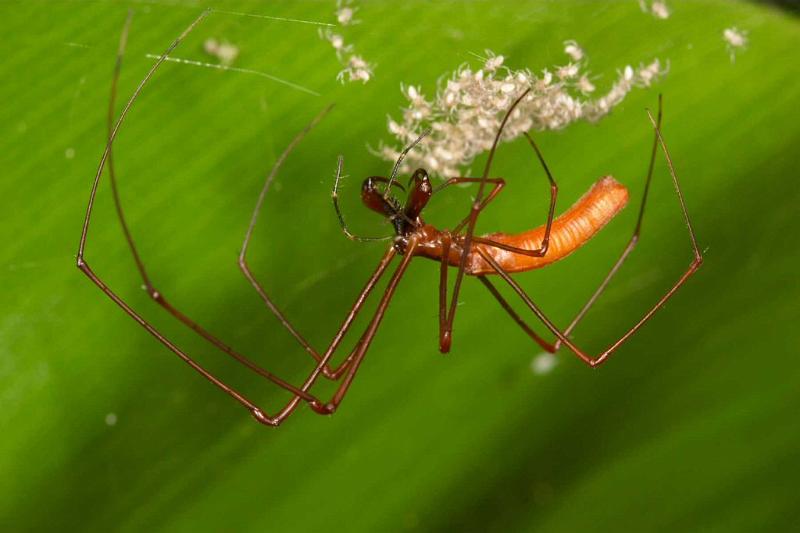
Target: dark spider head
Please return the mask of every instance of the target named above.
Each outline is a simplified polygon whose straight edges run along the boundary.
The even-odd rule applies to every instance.
[[[404,205],[396,198],[384,190],[379,190],[377,183],[390,183],[390,180],[384,177],[374,176],[365,179],[362,185],[361,194],[362,200],[367,207],[390,220],[398,236],[405,236],[416,228],[421,223],[420,214],[432,195],[433,190],[426,171],[420,168],[416,170],[409,180],[409,188],[407,200]],[[406,192],[405,187],[395,181],[391,181],[392,186],[397,187]]]

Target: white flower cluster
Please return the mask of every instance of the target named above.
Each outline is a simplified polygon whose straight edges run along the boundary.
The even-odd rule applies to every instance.
[[[346,44],[342,35],[335,33],[329,29],[319,31],[320,37],[330,42],[336,53],[338,59],[344,68],[337,75],[337,80],[343,83],[347,81],[351,82],[358,81],[365,83],[369,81],[373,74],[373,66],[358,55],[353,52],[353,44]],[[337,0],[336,19],[341,26],[347,26],[361,23],[353,17],[359,8],[353,6],[352,0]]]
[[[586,99],[595,89],[585,70],[585,52],[573,41],[566,41],[565,52],[572,60],[565,65],[543,70],[539,77],[527,69],[513,70],[503,66],[504,57],[488,51],[483,68],[474,72],[468,65],[462,65],[448,78],[440,82],[436,96],[432,101],[426,98],[419,87],[401,85],[401,90],[409,102],[400,122],[389,117],[388,130],[399,142],[396,146],[379,145],[377,155],[389,161],[395,161],[403,148],[410,144],[424,130],[430,128],[431,134],[406,156],[400,171],[409,172],[415,168],[424,167],[430,173],[441,177],[459,175],[459,168],[469,164],[477,155],[490,149],[503,117],[514,100],[527,89],[532,89],[510,116],[503,131],[502,140],[509,141],[529,130],[557,130],[581,119],[596,121],[606,115],[636,86],[647,87],[665,71],[658,60],[635,68],[626,65],[608,93],[596,99]]]
[[[725,42],[730,56],[731,62],[735,62],[735,54],[738,49],[744,49],[747,45],[748,40],[746,32],[735,27],[731,27],[723,30],[723,38]]]
[[[639,0],[640,9],[644,12],[648,12],[658,19],[668,19],[671,13],[664,0],[652,0],[648,6],[646,0]]]

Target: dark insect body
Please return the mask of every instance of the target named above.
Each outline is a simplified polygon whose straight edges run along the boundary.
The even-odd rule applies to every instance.
[[[628,339],[698,270],[702,260],[678,181],[661,132],[661,97],[657,122],[650,116],[655,134],[643,194],[633,235],[606,277],[565,330],[556,327],[509,274],[541,268],[570,254],[589,240],[624,207],[628,199],[627,189],[609,176],[601,179],[563,215],[555,217],[557,186],[533,138],[525,134],[550,182],[550,202],[545,224],[517,235],[500,233],[478,236],[473,232],[479,215],[504,187],[504,179],[488,177],[500,135],[510,114],[528,92],[521,94],[509,108],[499,128],[481,177],[454,177],[433,188],[425,169],[417,169],[411,177],[405,203],[390,195],[394,188],[406,189],[395,181],[399,166],[407,153],[424,138],[424,134],[401,154],[390,177],[369,177],[362,183],[361,194],[364,205],[389,219],[396,235],[388,237],[359,237],[349,231],[337,202],[343,159],[339,158],[332,200],[345,236],[355,241],[388,240],[392,241],[325,351],[315,350],[278,309],[248,266],[247,253],[257,218],[274,177],[292,150],[332,106],[322,111],[288,146],[276,161],[261,190],[239,256],[239,268],[273,314],[317,363],[301,386],[293,385],[265,370],[244,355],[238,353],[173,306],[152,283],[136,247],[122,210],[112,158],[112,144],[132,105],[153,74],[173,50],[207,14],[206,10],[172,43],[146,74],[114,123],[116,87],[130,22],[130,14],[123,30],[113,79],[108,118],[109,136],[91,190],[78,251],[77,266],[96,286],[155,338],[213,384],[244,406],[261,423],[277,427],[303,402],[320,414],[332,414],[343,400],[378,329],[399,282],[413,257],[425,257],[440,263],[439,310],[440,351],[449,352],[458,296],[464,275],[476,276],[522,329],[545,350],[555,353],[563,344],[589,366],[600,366]],[[658,145],[664,152],[690,238],[694,258],[684,273],[640,319],[604,351],[590,356],[567,338],[608,285],[638,241]],[[99,181],[107,164],[118,217],[147,292],[162,308],[230,357],[294,396],[276,413],[270,414],[205,369],[144,319],[104,283],[84,259],[90,220]],[[424,222],[421,213],[433,195],[458,183],[475,183],[479,187],[468,215],[452,230],[440,230]],[[401,258],[382,295],[370,322],[349,355],[335,368],[329,363],[365,302],[396,256]],[[490,274],[502,278],[555,337],[553,344],[544,340],[516,313],[490,280]],[[320,376],[341,382],[331,398],[324,402],[310,391]],[[453,289],[448,303],[448,274],[451,268],[457,269]]]

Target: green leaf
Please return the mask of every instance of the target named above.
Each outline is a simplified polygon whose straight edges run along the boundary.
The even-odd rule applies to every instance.
[[[599,92],[612,83],[619,68],[657,58],[670,62],[670,72],[651,89],[634,90],[606,120],[536,135],[560,188],[561,211],[600,177],[610,173],[630,188],[634,203],[587,246],[560,264],[516,278],[559,326],[568,323],[605,274],[631,234],[653,134],[643,108],[656,106],[658,92],[665,94],[665,135],[704,254],[706,264],[605,366],[593,371],[564,351],[552,373],[535,375],[530,364],[539,351],[474,279],[466,279],[449,356],[437,353],[437,264],[414,260],[348,395],[335,417],[322,418],[304,406],[278,430],[259,426],[239,405],[207,383],[139,327],[75,269],[75,256],[90,185],[106,139],[105,115],[116,49],[128,2],[6,2],[0,5],[2,204],[0,280],[4,296],[0,320],[0,522],[4,530],[241,531],[522,531],[788,531],[797,523],[799,333],[798,329],[797,150],[799,144],[798,18],[768,6],[724,1],[671,2],[672,17],[662,21],[640,11],[637,2],[525,1],[492,2],[358,2],[360,25],[338,29],[376,68],[372,82],[342,86],[334,79],[341,67],[314,25],[212,12],[173,55],[208,62],[202,43],[210,37],[229,40],[242,51],[234,64],[306,87],[320,97],[257,75],[167,62],[146,87],[121,132],[114,152],[125,211],[155,285],[172,303],[237,349],[294,383],[301,383],[314,362],[264,307],[237,269],[236,257],[262,180],[288,142],[323,106],[336,101],[336,109],[298,147],[281,170],[255,234],[251,265],[281,309],[316,348],[325,347],[381,255],[383,246],[349,242],[341,233],[329,200],[337,155],[345,156],[344,209],[357,231],[374,234],[391,230],[359,205],[358,186],[366,175],[387,175],[390,166],[369,152],[381,140],[390,141],[385,120],[404,104],[400,82],[434,92],[437,78],[489,48],[506,56],[509,67],[537,70],[565,62],[562,41],[575,38],[589,55]],[[692,259],[688,237],[663,158],[659,156],[641,244],[574,338],[579,345],[597,353],[625,332],[679,277]],[[241,368],[167,315],[144,292],[114,213],[109,182],[103,176],[85,257],[104,281],[187,352],[273,413],[289,397]],[[479,223],[479,231],[517,231],[544,223],[547,182],[528,145],[519,141],[500,146],[493,171],[509,184]],[[132,2],[135,12],[120,81],[120,107],[158,55],[201,10],[194,2]],[[333,2],[226,2],[213,5],[224,10],[333,23]],[[472,189],[461,189],[431,202],[429,218],[438,225],[451,225],[467,212]],[[732,25],[747,31],[751,43],[731,62],[721,32]],[[322,382],[316,392],[326,399],[334,387]]]

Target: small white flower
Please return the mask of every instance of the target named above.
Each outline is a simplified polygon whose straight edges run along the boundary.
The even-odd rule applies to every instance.
[[[577,76],[579,71],[577,65],[570,63],[557,69],[557,76],[562,80],[571,79]]]
[[[349,0],[339,0],[337,3],[336,18],[340,25],[344,26],[358,24],[360,21],[354,19],[354,15],[358,8],[352,7],[352,2]]]
[[[595,91],[595,86],[591,82],[585,74],[579,80],[577,86],[580,91],[585,95],[587,95]]]
[[[569,40],[564,42],[565,47],[564,50],[566,54],[570,56],[573,61],[578,62],[582,60],[584,56],[584,53],[581,47],[573,40]]]
[[[208,54],[217,58],[222,66],[230,66],[239,55],[239,48],[232,44],[226,41],[220,42],[213,38],[209,38],[204,43],[204,51]]]
[[[723,38],[726,43],[728,51],[730,56],[731,62],[735,62],[735,55],[737,50],[746,48],[748,42],[747,33],[735,27],[731,27],[723,30]]]
[[[352,55],[349,59],[349,67],[356,69],[367,69],[368,65],[361,56],[356,55]]]
[[[665,0],[653,0],[648,7],[647,0],[639,0],[638,2],[641,10],[644,12],[648,12],[656,18],[661,19],[667,19],[671,14]]]
[[[651,5],[650,9],[652,14],[657,18],[662,19],[666,19],[670,16],[670,12],[665,2],[660,0],[655,0]]]
[[[490,55],[486,61],[484,65],[484,69],[489,72],[493,72],[497,70],[497,69],[501,67],[504,61],[504,56],[500,55],[494,56]]]
[[[319,30],[320,37],[327,40],[334,49],[340,63],[344,68],[337,74],[336,78],[343,83],[358,81],[365,83],[370,80],[373,74],[373,65],[370,64],[359,55],[353,53],[353,44],[346,44],[343,36],[333,32],[329,29]],[[337,0],[336,19],[342,27],[355,24],[361,22],[354,19],[354,15],[358,8],[352,6],[352,0]]]
[[[631,66],[627,65],[624,69],[623,74],[624,80],[629,81],[633,79],[634,72]]]
[[[531,362],[531,370],[538,375],[544,375],[549,373],[554,369],[557,364],[557,359],[555,354],[545,352],[538,355]]]

